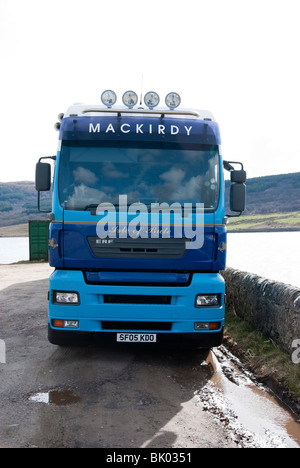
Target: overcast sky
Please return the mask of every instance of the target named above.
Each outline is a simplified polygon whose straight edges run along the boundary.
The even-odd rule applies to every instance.
[[[209,109],[220,123],[223,159],[242,161],[249,177],[300,171],[300,51],[299,0],[108,0],[0,0],[0,85],[1,164],[0,181],[34,180],[35,164],[39,157],[56,153],[58,133],[53,129],[58,114],[77,101],[90,104],[100,103],[101,92],[108,88],[115,90],[120,102],[124,91],[131,88],[140,94],[143,74],[143,91],[155,90],[160,94],[162,103],[168,91],[178,91],[182,98],[182,107]]]

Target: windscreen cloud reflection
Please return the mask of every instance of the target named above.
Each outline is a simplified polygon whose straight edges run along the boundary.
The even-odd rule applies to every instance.
[[[205,211],[214,211],[217,207],[219,195],[219,162],[217,146],[203,145],[153,144],[147,146],[139,145],[120,143],[116,146],[104,146],[94,142],[84,142],[84,146],[73,142],[62,146],[59,180],[59,194],[61,206],[69,210],[82,210],[91,205],[98,205],[105,202],[113,204],[117,207],[120,194],[127,194],[128,204],[137,203],[143,203],[148,206],[152,203],[161,203],[165,202],[171,204],[175,202],[183,203],[203,203]]]

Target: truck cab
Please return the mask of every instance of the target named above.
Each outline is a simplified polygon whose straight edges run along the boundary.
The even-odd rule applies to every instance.
[[[219,126],[210,112],[179,108],[180,98],[177,93],[170,93],[166,98],[166,107],[158,107],[158,95],[152,92],[145,94],[144,105],[137,104],[137,95],[132,91],[123,94],[123,105],[117,105],[115,92],[108,90],[102,93],[102,105],[72,105],[61,117],[55,128],[60,132],[56,157],[52,188],[52,206],[49,236],[49,264],[55,268],[49,283],[49,307],[48,334],[50,342],[58,345],[84,342],[144,343],[150,346],[159,345],[186,346],[210,348],[222,344],[225,309],[225,284],[220,272],[226,267],[226,225],[224,168],[231,172],[231,211],[238,215],[243,211],[245,202],[245,174],[243,168],[236,170],[234,163],[222,160]],[[36,187],[39,192],[50,189],[50,166],[41,159],[36,167]]]

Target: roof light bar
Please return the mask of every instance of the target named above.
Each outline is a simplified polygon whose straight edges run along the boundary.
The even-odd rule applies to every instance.
[[[122,99],[123,104],[131,110],[138,102],[138,94],[130,89],[123,94]],[[144,102],[147,107],[152,110],[159,104],[160,100],[159,94],[153,91],[150,91],[145,94],[144,98]],[[111,90],[105,90],[101,96],[101,100],[104,105],[109,109],[115,104],[117,100],[117,96],[115,92]],[[171,92],[166,95],[165,102],[166,106],[171,110],[175,109],[180,105],[181,101],[180,95],[175,92]],[[63,114],[59,115],[59,120],[63,119]]]

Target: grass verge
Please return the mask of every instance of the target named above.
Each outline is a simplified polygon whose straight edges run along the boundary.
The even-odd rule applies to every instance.
[[[300,417],[300,364],[294,364],[290,355],[289,355],[276,346],[273,342],[256,329],[235,315],[232,310],[227,308],[224,338],[224,344],[236,355],[241,359],[242,363],[254,373],[260,381],[266,384],[274,393],[279,399],[285,403]]]
[[[0,237],[27,237],[29,236],[28,223],[24,223],[26,224],[11,225],[11,226],[0,227]]]
[[[234,218],[230,218],[228,226],[228,232],[236,232],[246,230],[259,230],[263,231],[278,230],[300,230],[300,212],[288,212],[284,213],[275,213],[252,215],[243,215],[240,217]]]

